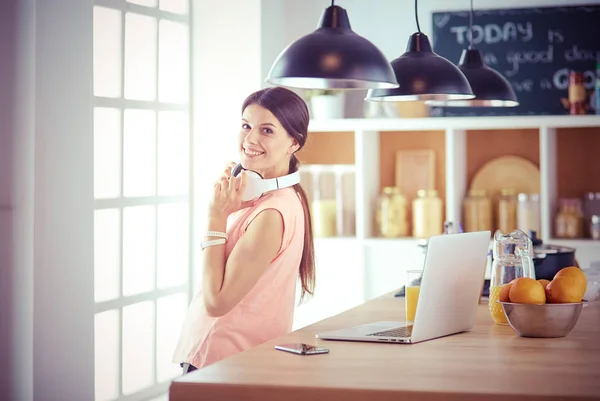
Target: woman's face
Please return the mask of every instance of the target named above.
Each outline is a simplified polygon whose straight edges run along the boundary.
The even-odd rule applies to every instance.
[[[287,133],[279,121],[270,111],[263,107],[252,103],[243,111],[240,130],[240,148],[241,162],[244,168],[258,172],[265,178],[273,178],[289,174],[289,164],[291,155],[299,148],[297,141]]]

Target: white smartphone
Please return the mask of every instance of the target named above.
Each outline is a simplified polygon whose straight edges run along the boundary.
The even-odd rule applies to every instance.
[[[290,344],[275,345],[277,346],[273,347],[277,350],[288,352],[300,355],[306,355],[325,354],[329,353],[330,350],[326,348],[320,348],[312,345],[301,343],[294,343]]]

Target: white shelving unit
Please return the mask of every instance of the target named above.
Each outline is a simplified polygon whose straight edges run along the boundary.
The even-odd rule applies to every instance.
[[[585,268],[595,260],[600,260],[600,241],[555,239],[551,238],[557,191],[557,128],[597,127],[600,136],[600,116],[508,116],[504,117],[457,117],[390,119],[345,119],[325,121],[311,121],[309,131],[312,136],[324,132],[352,132],[354,136],[356,193],[356,238],[317,238],[317,260],[331,261],[348,250],[352,249],[352,258],[343,258],[344,262],[351,265],[346,275],[338,278],[337,287],[345,279],[349,284],[342,291],[357,291],[366,300],[401,287],[404,283],[405,271],[418,262],[420,257],[416,238],[389,239],[376,238],[372,232],[375,201],[379,193],[380,132],[397,132],[401,136],[403,131],[445,131],[445,195],[446,220],[462,221],[462,203],[467,187],[467,130],[539,129],[539,154],[541,178],[541,231],[540,236],[545,243],[576,247],[579,263]],[[320,284],[335,297],[335,285],[324,280]],[[324,270],[330,268],[323,263],[317,267]],[[331,314],[339,312],[331,310]]]
[[[600,116],[584,115],[586,116],[533,116],[477,117],[414,118],[404,119],[346,119],[323,121],[311,121],[309,128],[310,133],[316,135],[320,132],[353,132],[355,141],[356,205],[356,236],[358,240],[378,241],[373,236],[371,223],[374,210],[374,201],[379,191],[379,133],[388,131],[397,132],[402,135],[401,131],[445,131],[446,149],[446,195],[445,199],[446,219],[461,221],[462,203],[467,186],[466,161],[466,130],[539,129],[539,150],[540,154],[542,230],[540,237],[545,241],[556,242],[551,236],[552,221],[555,209],[557,164],[556,155],[556,128],[598,127],[600,136]],[[600,242],[581,240],[567,241],[576,244],[597,244],[600,251]]]

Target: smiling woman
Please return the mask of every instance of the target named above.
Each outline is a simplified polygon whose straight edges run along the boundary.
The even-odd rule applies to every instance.
[[[229,163],[214,187],[213,197],[209,207],[208,225],[202,246],[203,252],[202,290],[195,295],[189,308],[174,355],[173,361],[182,365],[184,373],[203,367],[287,333],[292,329],[296,283],[299,276],[302,287],[302,299],[314,290],[314,254],[311,221],[306,195],[300,185],[289,179],[298,169],[298,161],[295,154],[306,142],[309,119],[308,109],[303,99],[290,90],[278,87],[261,90],[250,95],[243,104],[239,138],[240,165]],[[244,195],[248,187],[254,185],[257,179],[263,182],[275,181],[277,185],[257,198],[247,201]]]

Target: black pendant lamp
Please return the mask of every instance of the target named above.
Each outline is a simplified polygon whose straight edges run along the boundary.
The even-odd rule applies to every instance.
[[[499,73],[485,64],[480,51],[473,46],[472,30],[473,22],[473,1],[471,0],[469,39],[469,44],[468,48],[463,50],[461,56],[458,67],[466,76],[475,95],[473,99],[441,101],[427,101],[426,104],[430,106],[461,107],[514,107],[519,105],[516,95],[510,83]]]
[[[302,37],[285,48],[277,58],[271,68],[266,81],[271,84],[296,88],[315,89],[349,89],[394,88],[399,87],[391,66],[383,53],[371,42],[352,31],[346,10],[334,4],[332,0],[331,5],[323,11],[318,27],[315,31]]]
[[[417,0],[415,0],[415,17],[418,32],[414,33],[410,38],[405,53],[391,62],[392,66],[399,84],[399,88],[391,89],[377,89],[369,90],[365,99],[369,101],[403,101],[465,99],[473,98],[474,96],[466,77],[453,63],[434,52],[426,35],[420,31],[417,8]]]

